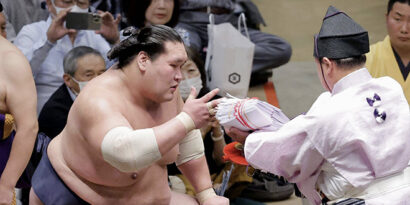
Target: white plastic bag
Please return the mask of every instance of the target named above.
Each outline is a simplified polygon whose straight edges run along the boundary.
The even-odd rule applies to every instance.
[[[207,84],[210,89],[218,88],[221,90],[220,95],[224,96],[227,93],[240,98],[245,98],[247,95],[249,87],[255,45],[249,40],[249,36],[245,21],[245,15],[241,14],[238,20],[238,29],[234,28],[231,23],[224,23],[216,25],[215,26],[213,16],[211,13],[210,18],[210,24],[208,24],[208,37],[209,37],[207,53],[205,65],[205,69],[207,73]],[[240,31],[241,23],[243,23],[247,37],[243,36]]]

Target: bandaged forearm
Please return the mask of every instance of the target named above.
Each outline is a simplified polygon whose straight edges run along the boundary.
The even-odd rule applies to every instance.
[[[213,188],[209,188],[207,189],[202,191],[196,194],[196,197],[199,203],[200,204],[202,205],[206,200],[212,197],[217,196]]]
[[[143,129],[133,130],[128,127],[116,127],[107,132],[107,133],[104,137],[101,147],[103,159],[116,168],[123,172],[129,172],[136,171],[143,168],[148,166],[161,158],[161,154],[159,150],[155,135],[155,134],[152,128],[147,129]]]
[[[186,132],[187,133],[188,133],[194,129],[196,128],[195,124],[191,117],[186,113],[185,112],[181,112],[175,117],[184,125]]]
[[[180,154],[178,156],[176,161],[176,165],[178,166],[182,164],[191,160],[199,158],[204,155],[204,146],[200,130],[199,129],[195,129],[195,130],[190,131],[186,136],[179,144],[179,150]]]

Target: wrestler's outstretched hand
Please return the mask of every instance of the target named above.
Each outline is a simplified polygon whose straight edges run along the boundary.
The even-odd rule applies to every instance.
[[[219,89],[215,89],[211,91],[202,97],[198,99],[196,99],[197,93],[195,88],[191,86],[191,92],[184,104],[182,111],[185,112],[191,117],[195,124],[196,128],[200,128],[207,124],[208,122],[211,118],[210,112],[207,105],[208,101],[212,99],[219,91]],[[217,100],[212,100],[214,101],[210,101],[210,105],[213,109],[214,108],[218,105],[219,101]]]
[[[238,143],[244,144],[247,137],[250,133],[246,131],[243,131],[234,127],[232,127],[227,130],[225,130],[225,133],[229,136],[235,141],[240,142]]]
[[[206,200],[205,201],[203,204],[200,205],[229,205],[229,199],[225,197],[221,196],[215,196],[210,198]]]

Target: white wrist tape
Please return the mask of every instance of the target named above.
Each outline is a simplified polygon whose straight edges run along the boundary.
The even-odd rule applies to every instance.
[[[187,134],[188,133],[192,130],[196,128],[195,124],[191,117],[186,113],[184,112],[180,112],[176,117],[184,126],[186,130]]]
[[[116,168],[123,172],[129,172],[136,171],[140,169],[148,166],[161,158],[161,154],[159,150],[158,146],[154,132],[152,128],[147,129],[143,129],[133,130],[128,127],[116,127],[107,132],[107,133],[104,137],[101,147],[103,159]]]
[[[204,155],[204,146],[202,137],[201,133],[199,129],[195,129],[195,130],[190,131],[186,136],[179,144],[179,149],[180,153],[177,157],[176,164],[178,166],[182,164],[191,160],[199,158]]]
[[[213,188],[210,188],[206,189],[196,194],[196,197],[199,203],[202,204],[209,198],[216,196],[217,196]]]

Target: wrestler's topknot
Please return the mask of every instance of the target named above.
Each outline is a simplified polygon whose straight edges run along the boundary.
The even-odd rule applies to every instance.
[[[123,36],[129,36],[118,44],[112,47],[112,48],[107,54],[108,59],[112,60],[119,57],[120,53],[126,49],[135,45],[138,43],[137,37],[138,35],[138,30],[135,28],[131,26],[129,27],[127,27],[123,32]]]
[[[153,60],[160,54],[165,52],[164,44],[166,41],[177,42],[183,43],[182,39],[176,31],[169,27],[164,25],[151,25],[143,28],[139,30],[133,27],[129,27],[123,30],[123,35],[128,37],[116,45],[109,51],[107,55],[108,59],[112,60],[118,57],[118,68],[121,68],[130,63],[139,52],[142,51],[146,52],[149,57]]]

